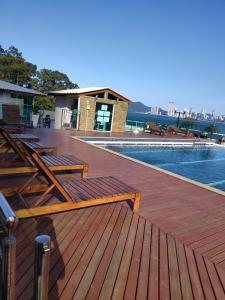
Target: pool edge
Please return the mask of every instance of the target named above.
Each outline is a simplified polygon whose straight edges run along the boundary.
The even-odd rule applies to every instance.
[[[223,196],[225,196],[225,191],[220,190],[209,186],[205,184],[199,182],[185,177],[163,169],[155,166],[138,160],[119,153],[109,149],[104,148],[96,144],[83,140],[79,137],[74,136],[70,136],[71,138],[90,145],[97,148],[110,153],[129,160],[134,162],[145,166],[160,172],[176,178],[180,180],[184,181],[197,186],[199,187]]]

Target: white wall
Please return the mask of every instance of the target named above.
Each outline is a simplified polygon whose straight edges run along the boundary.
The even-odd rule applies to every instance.
[[[55,98],[55,102],[56,106],[55,113],[55,129],[61,129],[62,113],[62,109],[67,108],[68,108],[68,101],[66,96],[58,96],[56,97]]]

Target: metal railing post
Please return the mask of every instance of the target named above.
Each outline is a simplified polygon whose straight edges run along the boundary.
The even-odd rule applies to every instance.
[[[35,252],[34,273],[34,299],[37,300],[47,300],[48,298],[48,289],[49,271],[50,251],[50,247],[51,239],[49,236],[45,235],[41,235],[35,238]]]
[[[10,235],[10,236],[4,238],[2,242],[1,255],[2,260],[1,263],[1,293],[2,299],[7,300],[14,300],[15,298],[15,279],[16,257],[16,239],[14,236]]]
[[[15,286],[16,252],[16,239],[11,233],[12,229],[15,227],[18,222],[16,216],[2,193],[0,193],[0,231],[4,238],[2,238],[0,248],[0,256],[1,264],[0,262],[1,267],[0,272],[1,276],[0,281],[0,295],[1,299],[6,300],[15,300]]]

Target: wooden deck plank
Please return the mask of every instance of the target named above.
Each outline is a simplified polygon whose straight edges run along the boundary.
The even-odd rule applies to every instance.
[[[73,295],[73,299],[84,299],[87,292],[100,262],[115,225],[120,214],[121,208],[120,206],[116,206],[111,217],[109,218],[108,223],[102,235],[99,234],[99,237],[95,236],[95,240],[91,243],[89,247],[85,252],[77,266],[76,270],[71,277],[68,283],[66,288],[72,291],[72,293],[77,292]],[[62,299],[64,296],[64,290],[62,294]],[[73,288],[71,289],[71,282]]]
[[[159,229],[153,225],[152,228],[151,244],[150,261],[149,281],[149,285],[148,298],[151,299],[155,299],[157,300],[159,297],[159,254],[158,256],[159,250]]]
[[[168,250],[169,266],[170,284],[170,288],[171,298],[174,299],[182,299],[181,285],[180,281],[180,277],[178,263],[176,249],[175,241],[173,239],[170,235],[167,236],[168,246]]]
[[[176,245],[178,261],[180,278],[181,287],[182,295],[183,299],[189,300],[194,299],[193,296],[189,273],[187,263],[186,256],[183,244],[180,244],[182,243],[176,241]]]
[[[99,292],[98,299],[110,299],[112,294],[119,268],[122,258],[124,251],[124,249],[129,232],[131,222],[135,222],[136,218],[132,220],[133,216],[131,214],[127,214],[126,218],[124,223],[115,249],[114,252],[113,258],[112,258],[108,269],[105,277],[104,282]],[[89,289],[88,298],[92,299],[91,289],[90,291]],[[97,284],[99,283],[95,282],[97,286]]]
[[[51,234],[53,248],[51,252],[50,263],[50,271],[56,265],[60,271],[61,272],[64,265],[63,261],[62,260],[62,256],[65,248],[69,247],[72,240],[83,223],[90,214],[92,210],[88,210],[84,213],[82,215],[80,211],[76,216],[73,215],[71,221],[66,222],[66,224],[62,221],[63,230],[58,234],[57,233],[58,230],[56,226],[53,234]],[[32,294],[33,290],[32,290],[31,286],[33,286],[33,271],[32,266],[27,274],[26,272],[26,281],[28,281],[27,286],[28,288],[21,295],[22,299],[31,297],[32,299]],[[51,287],[51,281],[55,279],[50,276],[50,282],[49,287]],[[65,232],[70,232],[73,234],[66,234],[65,236]],[[33,252],[31,248],[30,250],[32,251],[31,255],[33,258]],[[74,230],[74,224],[76,224],[76,228]],[[65,217],[65,213],[62,217],[64,219]],[[28,274],[30,277],[27,277]],[[27,279],[29,278],[29,282]],[[46,233],[48,232],[43,232]]]
[[[139,273],[138,284],[137,288],[136,299],[147,299],[148,295],[148,291],[149,273],[150,258],[151,244],[151,234],[152,226],[150,222],[146,221],[145,225],[144,238],[142,251],[140,268]]]
[[[118,220],[114,230],[110,238],[109,242],[96,272],[92,281],[88,289],[86,296],[85,296],[87,300],[93,299],[97,299],[101,290],[107,271],[110,265],[111,259],[113,259],[114,252],[119,241],[119,238],[128,219],[129,215],[124,207],[122,207],[121,216]]]
[[[195,252],[195,257],[198,270],[198,271],[202,285],[204,292],[205,298],[211,300],[216,299],[214,293],[211,283],[205,264],[203,257],[200,254],[196,253]]]
[[[215,267],[215,265],[206,259],[205,260],[206,268],[207,268],[210,279],[211,280],[214,291],[215,294],[217,299],[225,299],[225,291],[222,286],[216,270]]]
[[[52,278],[52,283],[53,285],[49,293],[49,298],[55,299],[60,296],[63,292],[65,290],[67,291],[66,287],[67,283],[74,271],[76,267],[83,255],[83,254],[89,245],[91,243],[92,239],[96,233],[95,230],[100,230],[98,232],[102,230],[106,224],[108,217],[112,214],[114,207],[114,205],[113,205],[109,207],[104,209],[105,210],[100,210],[100,212],[94,221],[88,229],[88,235],[86,232],[86,227],[84,232],[80,232],[82,240],[82,241],[79,240],[75,242],[79,243],[80,242],[78,249],[74,253],[74,250],[68,251],[71,249],[68,249],[67,254],[67,263],[64,262],[65,266],[65,268],[63,276],[64,280],[56,282],[55,279],[62,275],[59,273],[57,277],[53,275]],[[54,271],[57,272],[57,266]],[[101,228],[100,226],[101,223]],[[85,234],[84,236],[82,235]]]
[[[112,299],[117,299],[115,300],[123,299],[125,289],[129,270],[130,265],[132,256],[133,249],[135,241],[135,238],[137,230],[139,217],[135,214],[132,221],[127,239],[122,259],[118,273],[114,288],[113,290]],[[107,299],[106,294],[101,293],[100,295],[100,299]]]
[[[189,271],[191,282],[194,298],[195,299],[205,299],[204,294],[202,288],[201,282],[199,277],[198,270],[196,264],[195,258],[193,252],[194,251],[186,246],[185,245],[185,249],[187,261]]]
[[[169,274],[169,267],[168,256],[167,241],[167,237],[165,233],[160,230],[160,267],[159,265],[160,271],[160,283],[159,281],[160,287],[160,292],[159,290],[160,295],[160,299],[166,299],[164,300],[170,299],[170,293]]]
[[[124,295],[124,300],[129,300],[136,299],[136,293],[138,281],[140,264],[141,262],[141,257],[143,242],[144,235],[145,221],[143,218],[139,218],[139,221],[136,235],[135,240],[135,242],[130,265],[129,274],[127,279],[125,292]]]

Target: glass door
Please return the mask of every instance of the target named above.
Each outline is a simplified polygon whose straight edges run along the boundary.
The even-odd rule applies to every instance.
[[[96,103],[95,122],[94,129],[100,131],[110,131],[111,129],[112,118],[113,110],[113,105],[111,104],[107,104],[98,102]]]
[[[74,99],[72,100],[71,109],[71,127],[72,129],[76,129],[77,125],[78,109],[78,99]]]

